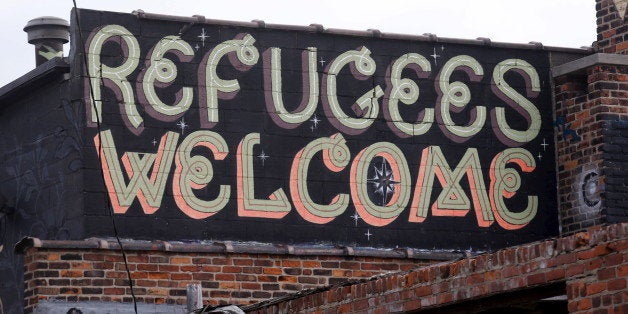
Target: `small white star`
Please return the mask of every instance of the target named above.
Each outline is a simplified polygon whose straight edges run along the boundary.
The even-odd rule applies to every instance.
[[[324,67],[324,63],[327,62],[321,57],[320,61],[319,62],[321,65],[321,67]]]
[[[357,212],[356,212],[351,216],[355,222],[355,226],[357,227],[358,220],[362,219],[361,218]]]
[[[441,46],[441,51],[444,51],[445,49],[445,48],[442,44]]]
[[[367,233],[363,234],[367,236],[367,240],[370,241],[370,238],[373,234],[370,233],[370,229],[367,229]]]
[[[157,142],[156,138],[153,138],[152,142],[150,142],[154,145],[152,146],[156,146]]]
[[[199,50],[200,46],[199,47],[198,42],[195,46],[195,49],[198,50]]]
[[[181,129],[181,131],[182,135],[185,131],[185,127],[186,129],[189,125],[188,126],[185,122],[183,117],[177,124]]]
[[[547,146],[549,146],[549,144],[547,144],[545,138],[543,138],[543,143],[540,145],[542,146],[544,151],[545,151]]]
[[[262,150],[260,154],[260,155],[256,156],[261,159],[262,163],[263,167],[264,166],[265,160],[269,158],[271,156],[264,154],[266,153]]]
[[[441,57],[439,56],[441,55],[436,54],[436,49],[434,46],[433,53],[434,54],[430,55],[433,59],[434,58],[435,63],[437,66],[437,58]]]
[[[542,156],[540,152],[539,152],[537,156],[540,161],[542,157]]]
[[[205,42],[206,38],[210,37],[206,34],[204,27],[203,29],[202,27],[202,30],[201,35],[197,36],[197,37],[201,38],[203,48],[205,46]]]
[[[312,125],[311,127],[310,125],[311,132],[314,132],[315,127]]]
[[[313,118],[310,120],[313,124],[313,127],[316,128],[317,128],[318,125],[321,120],[317,118],[316,113]]]

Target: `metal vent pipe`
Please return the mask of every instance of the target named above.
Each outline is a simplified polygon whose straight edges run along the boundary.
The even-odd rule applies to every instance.
[[[55,57],[63,57],[63,45],[69,41],[69,22],[60,18],[49,16],[44,16],[30,20],[24,28],[23,30],[28,34],[28,43],[35,45],[36,65],[38,66]]]

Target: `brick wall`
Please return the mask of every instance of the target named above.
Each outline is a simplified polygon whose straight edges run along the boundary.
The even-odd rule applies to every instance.
[[[203,291],[203,299],[210,304],[248,304],[286,295],[305,289],[336,284],[352,279],[367,278],[382,273],[404,271],[429,264],[426,260],[365,257],[314,256],[294,256],[259,254],[175,253],[156,251],[128,251],[127,256],[138,302],[164,304],[186,304],[186,285],[191,284],[201,284]],[[25,312],[30,314],[41,300],[131,302],[131,296],[126,273],[120,252],[115,250],[57,249],[31,248],[25,252]]]
[[[628,67],[604,65],[597,65],[586,69],[586,73],[579,73],[567,75],[556,78],[555,96],[556,100],[556,137],[558,160],[559,201],[560,205],[562,230],[564,234],[570,234],[601,223],[625,221],[627,217],[626,204],[623,200],[628,198],[626,183],[628,164],[628,132],[621,132],[628,120]]]
[[[626,37],[627,27],[625,18],[626,6],[616,5],[613,0],[596,0],[597,24],[597,48],[600,52],[609,53],[615,53],[628,54],[628,42]],[[624,1],[615,1],[618,3],[627,3]],[[619,11],[623,9],[624,13]]]
[[[555,120],[558,163],[558,194],[561,218],[562,234],[572,234],[595,225],[628,221],[628,190],[628,132],[625,131],[628,123],[628,61],[625,56],[628,52],[628,29],[625,21],[626,1],[596,0],[598,40],[595,44],[596,50],[601,53],[572,62],[571,70],[555,78],[555,97],[556,107]]]
[[[626,313],[628,309],[628,224],[616,224],[558,239],[554,239],[505,249],[492,253],[457,261],[438,264],[406,272],[384,276],[352,285],[331,287],[323,291],[318,291],[288,300],[266,303],[245,308],[248,312],[257,313],[314,312],[336,313],[361,312],[383,313],[431,309],[469,300],[484,298],[524,289],[533,289],[555,283],[565,283],[569,313]]]

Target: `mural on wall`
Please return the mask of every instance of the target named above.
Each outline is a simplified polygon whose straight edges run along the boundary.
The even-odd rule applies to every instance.
[[[577,201],[574,208],[579,210],[582,213],[590,213],[592,212],[597,213],[601,208],[602,202],[600,194],[604,191],[604,183],[601,175],[600,174],[600,169],[594,164],[590,164],[588,165],[582,166],[582,170],[576,178],[573,189]]]
[[[330,243],[352,245],[490,249],[557,235],[555,164],[553,156],[551,104],[547,52],[338,35],[312,32],[213,25],[191,25],[173,21],[141,20],[132,15],[80,10],[87,65],[82,71],[88,138],[94,142],[86,148],[86,212],[92,235],[105,235],[111,232],[103,214],[105,195],[122,227],[123,236],[166,239],[237,240],[289,243]]]
[[[560,116],[555,119],[554,125],[564,141],[573,142],[578,142],[582,139],[580,137],[575,130],[571,129],[571,127],[566,123],[566,119],[565,116]]]

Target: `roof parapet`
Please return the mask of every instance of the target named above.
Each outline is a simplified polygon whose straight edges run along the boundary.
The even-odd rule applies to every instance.
[[[340,256],[414,259],[438,261],[452,260],[471,255],[476,255],[484,252],[465,252],[442,250],[428,250],[409,248],[400,248],[392,249],[365,247],[358,247],[323,245],[312,244],[308,245],[282,245],[251,242],[234,242],[230,241],[212,242],[190,242],[168,241],[147,241],[123,239],[121,243],[124,250],[133,251],[156,251],[186,253],[232,253],[255,254],[291,255],[302,256]],[[85,249],[108,250],[119,250],[120,246],[116,240],[97,238],[91,238],[83,240],[44,240],[32,237],[25,237],[15,245],[15,251],[22,254],[30,248],[59,249]]]

